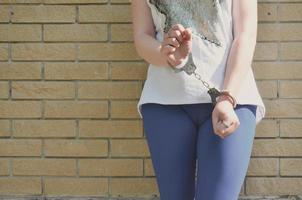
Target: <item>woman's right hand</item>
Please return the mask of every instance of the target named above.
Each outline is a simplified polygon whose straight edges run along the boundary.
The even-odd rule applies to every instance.
[[[167,62],[174,66],[180,65],[187,57],[190,52],[191,52],[192,46],[192,33],[190,28],[185,28],[180,24],[176,24],[170,28],[170,30],[166,33],[164,33],[164,39],[161,46],[160,50],[163,56],[166,58]]]

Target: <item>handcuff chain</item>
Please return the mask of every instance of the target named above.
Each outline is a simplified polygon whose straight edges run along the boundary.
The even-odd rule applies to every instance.
[[[193,73],[195,77],[196,78],[201,81],[206,88],[210,89],[210,87],[209,83],[208,83],[205,81],[201,79],[201,75],[197,73],[194,71]]]
[[[208,89],[207,93],[210,95],[212,104],[215,106],[216,102],[217,104],[216,98],[221,95],[221,93],[218,89],[214,87],[210,87],[209,83],[205,82],[207,81],[202,80],[201,75],[196,72],[197,67],[195,66],[192,58],[192,54],[190,52],[189,57],[189,59],[187,64],[180,68],[175,68],[168,62],[170,66],[174,71],[175,73],[183,71],[187,74],[191,76],[193,73],[195,77],[196,78],[202,82],[204,86]]]

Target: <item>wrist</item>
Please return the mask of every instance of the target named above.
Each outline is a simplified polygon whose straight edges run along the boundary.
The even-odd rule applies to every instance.
[[[219,96],[217,101],[221,101],[226,100],[230,102],[232,105],[234,109],[237,105],[237,101],[234,95],[228,90],[222,90],[220,91],[221,95]]]
[[[188,56],[189,58],[188,54],[184,59],[185,60],[181,61],[182,62],[178,65],[174,66],[174,68],[180,69],[181,68],[186,65],[186,64],[188,60]]]
[[[221,94],[223,95],[218,96],[217,101],[217,103],[224,101],[225,101],[229,102],[232,106],[233,108],[233,101],[230,99],[231,98],[226,95]]]
[[[169,59],[166,59],[166,63],[171,67],[174,68],[179,69],[186,65],[188,61],[189,57],[188,54],[181,62],[181,63],[175,66],[172,65],[168,60]]]

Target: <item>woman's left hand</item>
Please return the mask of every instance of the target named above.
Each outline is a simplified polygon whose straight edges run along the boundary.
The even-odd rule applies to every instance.
[[[212,113],[212,122],[215,135],[216,134],[222,138],[223,139],[227,136],[234,132],[238,127],[240,124],[238,117],[231,103],[231,102],[226,99],[221,99],[223,100],[218,100],[216,104]],[[225,126],[228,125],[228,127]]]

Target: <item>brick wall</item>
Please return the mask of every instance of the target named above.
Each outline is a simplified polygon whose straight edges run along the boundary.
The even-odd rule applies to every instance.
[[[0,0],[0,195],[45,195],[58,196],[62,195],[79,196],[127,197],[131,196],[148,197],[158,194],[157,186],[143,129],[136,107],[146,75],[147,65],[136,53],[133,43],[131,21],[130,0]],[[241,191],[241,196],[272,196],[302,194],[302,114],[301,85],[302,73],[302,0],[262,0],[259,4],[259,32],[253,67],[259,88],[267,107],[267,116],[258,126],[251,160],[246,179]]]

